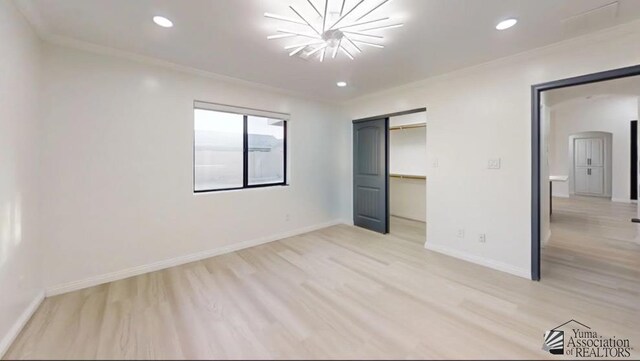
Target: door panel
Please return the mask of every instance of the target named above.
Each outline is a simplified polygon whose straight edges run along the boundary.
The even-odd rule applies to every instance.
[[[588,177],[588,189],[589,187],[588,193],[596,195],[602,195],[604,192],[604,173],[602,167],[591,168],[590,174]]]
[[[590,166],[603,166],[604,160],[604,147],[602,139],[590,139],[590,148],[589,150]]]
[[[357,151],[359,162],[357,163],[358,169],[360,175],[367,175],[376,176],[380,174],[380,147],[379,140],[381,131],[378,127],[372,126],[364,126],[358,130],[356,134],[357,138]]]
[[[387,179],[388,173],[387,164],[387,119],[383,119],[354,123],[353,139],[354,163],[354,225],[382,233],[388,233],[388,210]]]
[[[586,167],[588,164],[588,151],[590,147],[589,144],[589,139],[575,139],[575,148],[574,152],[575,162],[576,166],[581,167]]]
[[[588,172],[587,168],[576,168],[575,171],[575,193],[588,193],[589,191],[588,176]]]

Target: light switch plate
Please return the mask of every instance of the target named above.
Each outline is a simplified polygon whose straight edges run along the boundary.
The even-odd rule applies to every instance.
[[[492,158],[494,159],[489,159],[488,164],[488,169],[500,169],[501,167],[501,159],[499,158]]]

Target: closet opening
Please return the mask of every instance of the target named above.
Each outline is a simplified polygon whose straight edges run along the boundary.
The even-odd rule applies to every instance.
[[[426,163],[427,141],[426,112],[409,114],[389,117],[389,207],[390,219],[389,230],[391,235],[423,245],[426,241],[426,212],[427,190]]]

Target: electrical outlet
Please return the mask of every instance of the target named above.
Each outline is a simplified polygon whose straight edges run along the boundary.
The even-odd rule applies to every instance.
[[[465,233],[464,229],[458,229],[457,233],[457,237],[460,238],[464,238],[464,235]]]
[[[499,158],[495,158],[493,159],[489,159],[488,164],[488,169],[500,169],[501,167],[501,159]]]
[[[290,214],[286,214],[285,217],[285,221],[290,221]]]
[[[432,164],[433,168],[437,168],[439,167],[439,163],[437,158],[434,158],[432,162]]]
[[[479,234],[478,242],[479,241],[481,243],[486,243],[486,234]]]

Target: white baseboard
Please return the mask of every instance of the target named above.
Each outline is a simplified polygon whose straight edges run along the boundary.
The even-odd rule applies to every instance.
[[[443,254],[477,264],[514,275],[531,280],[531,270],[519,268],[500,262],[484,258],[464,252],[440,245],[435,245],[427,241],[424,248]]]
[[[38,292],[36,296],[24,311],[18,318],[14,324],[9,330],[7,334],[1,339],[0,344],[0,357],[1,359],[8,350],[10,346],[15,340],[23,328],[41,304],[45,297],[45,291],[43,290]]]
[[[553,197],[562,198],[570,198],[570,195],[568,194],[554,194],[556,193],[552,194]]]
[[[70,292],[139,275],[172,267],[244,249],[309,232],[343,223],[343,220],[334,220],[329,222],[302,228],[280,234],[260,238],[241,242],[217,248],[177,257],[143,265],[137,266],[84,279],[52,286],[46,288],[46,296],[48,297]]]
[[[613,198],[611,200],[612,202],[627,203],[631,203],[633,202],[629,199]]]

